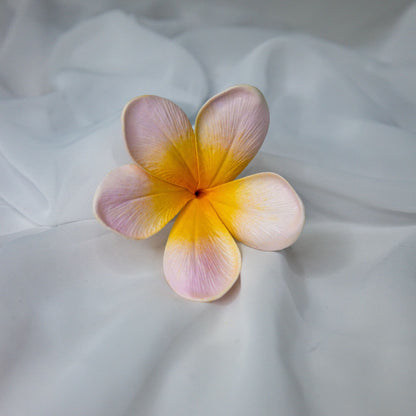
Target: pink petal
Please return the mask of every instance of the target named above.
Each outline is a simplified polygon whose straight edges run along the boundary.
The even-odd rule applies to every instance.
[[[233,180],[247,165],[257,153],[265,138],[269,124],[269,113],[266,101],[260,91],[254,87],[246,85],[240,85],[231,88],[213,97],[202,107],[197,116],[195,126],[197,142],[200,176],[199,188],[205,189]]]
[[[194,195],[185,189],[160,180],[152,176],[136,165],[131,164],[123,166],[112,171],[107,175],[96,191],[94,202],[95,214],[105,225],[127,237],[138,239],[144,239],[154,234],[164,227]]]
[[[127,104],[124,110],[123,117],[125,138],[128,149],[134,160],[142,167],[153,175],[170,183],[185,187],[194,193],[198,182],[198,173],[195,142],[195,136],[191,125],[185,113],[174,103],[164,98],[150,95],[146,95],[134,99]]]
[[[258,249],[271,251],[284,249],[294,243],[299,236],[304,224],[304,207],[298,195],[285,179],[274,173],[260,173],[230,182],[208,190],[204,191],[218,215],[228,229],[235,238],[247,245]]]
[[[220,298],[230,289],[240,274],[241,261],[240,252],[234,240],[222,223],[208,201],[203,197],[189,202],[179,215],[170,233],[164,256],[164,271],[167,282],[177,294],[187,299],[203,301],[210,301]]]

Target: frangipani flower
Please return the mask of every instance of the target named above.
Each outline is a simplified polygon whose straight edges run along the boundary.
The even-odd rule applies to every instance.
[[[94,200],[95,214],[105,225],[129,238],[144,239],[158,232],[179,213],[170,232],[164,254],[163,266],[165,278],[173,290],[182,297],[193,300],[210,301],[220,298],[230,289],[240,274],[241,256],[235,239],[249,246],[262,250],[280,250],[289,246],[298,238],[304,223],[304,209],[301,200],[287,181],[275,173],[261,173],[234,180],[257,153],[265,138],[269,123],[269,113],[266,101],[258,88],[239,84],[211,98],[201,109],[196,117],[195,132],[184,112],[171,101],[157,96],[147,95],[135,98],[126,105],[123,114],[124,133],[128,151],[136,163],[123,166],[110,172],[98,188]]]

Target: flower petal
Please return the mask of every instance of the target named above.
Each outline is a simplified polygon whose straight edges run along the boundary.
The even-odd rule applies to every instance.
[[[164,255],[164,274],[168,283],[176,293],[187,299],[203,301],[210,301],[220,298],[230,289],[239,276],[241,265],[241,256],[235,241],[220,220],[207,199],[202,197],[190,201],[179,215],[170,233]]]
[[[259,173],[204,191],[221,220],[236,239],[251,247],[258,249],[270,251],[283,249],[291,245],[300,235],[304,222],[304,209],[302,201],[288,182],[280,176],[274,173]]]
[[[131,155],[138,164],[153,175],[170,183],[185,187],[194,193],[198,182],[198,173],[196,153],[195,136],[191,125],[185,113],[174,103],[164,98],[150,95],[146,95],[135,98],[126,105],[123,114],[123,122],[126,144]]]
[[[194,195],[185,189],[160,180],[152,176],[136,165],[131,164],[123,166],[112,171],[107,175],[96,191],[94,202],[95,214],[105,225],[127,237],[138,239],[144,239],[154,234],[164,227]]]
[[[266,101],[261,93],[257,88],[246,85],[240,85],[231,88],[213,97],[202,107],[197,116],[195,126],[196,133],[200,176],[199,188],[205,189],[233,180],[248,164],[258,151],[266,136],[269,124],[269,113]]]

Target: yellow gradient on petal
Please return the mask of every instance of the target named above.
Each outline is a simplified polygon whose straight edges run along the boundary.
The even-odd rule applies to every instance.
[[[195,132],[197,140],[197,144],[199,167],[199,188],[213,187],[231,180],[238,176],[257,153],[265,138],[269,124],[269,113],[267,104],[262,94],[257,88],[246,85],[237,85],[213,97],[205,103],[197,115],[195,125]]]
[[[234,237],[245,244],[258,249],[270,251],[283,249],[291,245],[299,236],[303,227],[305,218],[303,204],[296,192],[284,178],[274,173],[259,173],[212,188],[203,191],[225,225]]]
[[[186,188],[192,192],[196,190],[199,178],[197,161],[195,137],[192,127],[185,113],[175,104],[169,100],[161,97],[150,95],[145,95],[133,99],[126,105],[122,115],[124,133],[127,147],[132,157],[140,166],[153,175],[160,179]]]
[[[167,282],[177,294],[188,299],[202,301],[210,301],[220,298],[230,289],[239,276],[241,264],[241,258],[239,250],[233,238],[218,217],[208,200],[204,196],[189,201],[177,218],[169,236],[164,255],[164,272]]]
[[[109,173],[97,189],[94,201],[94,208],[96,215],[105,225],[129,238],[144,239],[156,233],[167,224],[194,195],[184,188],[162,181],[151,175],[135,164],[129,164],[116,169]]]

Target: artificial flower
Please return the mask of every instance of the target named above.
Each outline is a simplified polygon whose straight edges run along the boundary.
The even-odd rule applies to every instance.
[[[162,97],[146,95],[135,98],[126,105],[122,116],[125,139],[128,151],[136,163],[122,166],[110,172],[98,188],[94,200],[94,210],[98,219],[113,230],[129,238],[140,239],[148,238],[160,230],[179,213],[170,232],[164,254],[163,265],[164,275],[171,288],[182,297],[193,300],[210,301],[220,298],[231,288],[240,274],[241,256],[235,239],[255,249],[271,251],[284,249],[292,244],[299,236],[304,223],[304,209],[301,200],[287,181],[275,173],[260,173],[234,180],[257,153],[265,138],[269,124],[269,111],[263,95],[257,88],[246,85],[237,85],[209,99],[200,110],[195,120],[195,132],[185,114],[176,104]]]

